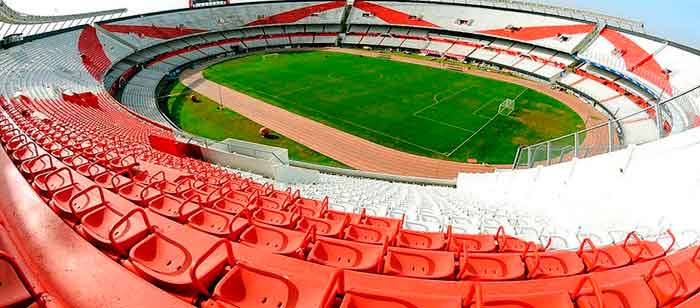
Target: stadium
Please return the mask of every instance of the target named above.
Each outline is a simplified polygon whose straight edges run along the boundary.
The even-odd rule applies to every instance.
[[[335,1],[269,0],[250,2],[191,0],[176,7],[134,13],[122,8],[72,14],[28,14],[0,0],[0,206],[0,307],[128,307],[423,308],[534,307],[591,308],[700,307],[700,229],[694,202],[699,199],[700,50],[649,32],[643,22],[585,10],[517,0],[362,0]]]

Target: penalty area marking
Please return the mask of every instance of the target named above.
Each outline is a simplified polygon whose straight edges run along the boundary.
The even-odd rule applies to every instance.
[[[482,130],[500,115],[497,112],[493,117],[482,126],[469,137],[445,156],[449,157],[455,153],[456,151],[467,143]]]
[[[455,148],[449,153],[445,156],[449,157],[455,153],[456,151],[467,143],[475,136],[487,126],[497,118],[500,114],[501,113],[496,113],[492,118],[488,120],[488,121],[469,137],[465,140],[458,146]],[[525,88],[513,101],[514,102],[525,93],[529,90],[529,88]]]

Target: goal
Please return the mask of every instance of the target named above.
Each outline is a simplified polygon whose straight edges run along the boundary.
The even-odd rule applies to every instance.
[[[262,56],[262,58],[263,60],[274,59],[278,57],[279,57],[279,53],[272,53],[270,54],[266,54]]]
[[[515,108],[515,101],[512,99],[506,99],[499,105],[498,114],[501,115],[508,116],[512,114],[514,112]]]

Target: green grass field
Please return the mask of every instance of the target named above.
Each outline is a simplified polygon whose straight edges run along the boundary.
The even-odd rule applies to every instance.
[[[177,126],[193,134],[215,140],[222,140],[230,138],[248,141],[288,149],[289,157],[294,160],[303,161],[329,166],[347,168],[347,166],[308,148],[284,136],[277,134],[275,139],[264,138],[259,135],[259,131],[262,126],[228,109],[219,109],[217,104],[204,96],[197,95],[201,101],[196,103],[191,100],[193,91],[177,81],[164,91],[171,96],[161,102],[161,107]]]
[[[403,151],[434,158],[461,161],[471,158],[494,164],[511,164],[518,146],[531,144],[585,128],[582,119],[572,110],[559,101],[538,92],[516,85],[461,73],[383,59],[322,51],[305,52],[283,53],[273,57],[255,55],[235,59],[212,66],[204,71],[205,78],[258,98],[296,113],[377,143]],[[509,116],[497,115],[499,105],[508,98],[517,99],[514,113]]]

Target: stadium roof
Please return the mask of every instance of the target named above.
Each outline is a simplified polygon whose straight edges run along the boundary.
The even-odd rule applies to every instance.
[[[54,16],[43,16],[21,13],[9,7],[4,1],[0,1],[0,22],[11,24],[43,24],[60,22],[103,17],[107,17],[115,15],[120,15],[126,13],[128,9],[117,9],[94,12],[77,14]]]

